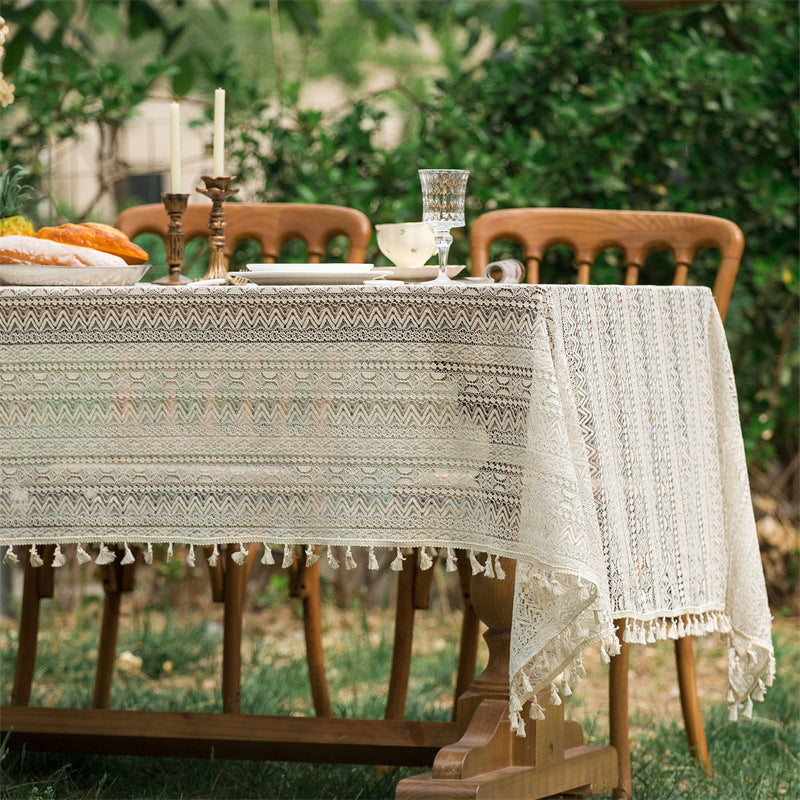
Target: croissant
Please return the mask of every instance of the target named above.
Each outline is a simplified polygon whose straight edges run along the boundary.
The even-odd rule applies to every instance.
[[[149,256],[146,251],[134,243],[123,233],[112,226],[100,223],[88,222],[78,224],[68,223],[53,227],[46,227],[41,229],[36,233],[36,237],[66,244],[89,248],[116,255],[120,257],[128,264],[143,264]]]

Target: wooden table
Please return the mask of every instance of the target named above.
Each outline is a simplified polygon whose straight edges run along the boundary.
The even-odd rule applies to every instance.
[[[21,612],[30,624],[52,579],[53,546],[61,541],[106,548],[163,541],[204,546],[231,542],[226,567],[234,583],[245,573],[235,558],[238,543],[264,542],[275,547],[346,545],[418,550],[471,550],[477,566],[471,589],[472,604],[488,629],[489,665],[459,701],[456,723],[241,716],[233,703],[217,714],[27,707],[23,691],[2,713],[0,728],[12,747],[248,758],[433,765],[431,773],[400,781],[397,797],[541,797],[565,791],[603,791],[618,785],[616,748],[584,746],[579,725],[563,721],[563,705],[547,704],[555,681],[587,645],[616,643],[614,619],[630,619],[632,636],[666,635],[666,621],[685,620],[694,630],[732,620],[734,641],[743,630],[754,656],[731,674],[739,701],[770,668],[769,616],[747,562],[707,548],[708,571],[729,570],[719,582],[690,579],[694,551],[667,554],[687,576],[673,601],[650,591],[630,597],[631,575],[612,575],[608,560],[631,554],[595,510],[599,486],[625,493],[628,479],[606,477],[605,450],[586,448],[586,436],[602,432],[589,413],[607,389],[616,407],[626,399],[613,385],[615,371],[589,381],[575,349],[588,364],[611,319],[631,332],[632,345],[654,353],[665,337],[631,324],[645,314],[660,326],[682,315],[691,323],[662,347],[707,353],[712,297],[697,288],[460,286],[446,287],[247,287],[92,289],[0,289],[0,454],[5,472],[0,494],[0,543],[28,550],[26,574],[32,600]],[[661,513],[674,523],[675,505],[661,483],[636,499],[638,546],[655,560]],[[652,402],[673,403],[665,386],[683,386],[675,369],[645,376],[650,404],[625,408],[633,430],[663,429]],[[731,517],[720,487],[719,518],[705,513],[702,532],[713,540]],[[728,582],[753,595],[745,621],[726,602]],[[709,386],[728,377],[712,360],[689,377]],[[668,491],[715,477],[705,461]],[[746,520],[729,537],[746,552],[752,545]],[[689,444],[706,444],[719,434],[713,419]],[[724,473],[728,449],[738,446],[728,435],[720,451]],[[634,460],[659,443],[645,438]],[[225,617],[241,629],[240,607]],[[609,449],[626,439],[609,430]]]

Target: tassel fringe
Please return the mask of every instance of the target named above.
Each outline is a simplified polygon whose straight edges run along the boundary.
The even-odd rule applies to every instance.
[[[231,558],[237,565],[242,566],[245,562],[249,553],[249,551],[245,548],[244,543],[240,542],[239,546],[239,550],[231,555]]]
[[[472,575],[481,574],[484,570],[484,566],[480,564],[475,554],[474,550],[469,550],[469,559],[472,571]]]
[[[401,548],[398,546],[396,550],[396,556],[390,565],[390,569],[394,571],[402,571],[403,567],[404,558],[402,554]]]
[[[135,558],[132,551],[131,551],[127,542],[124,545],[124,554],[122,559],[120,562],[121,565],[126,565],[131,564],[135,562]],[[192,562],[189,566],[194,566],[194,554],[193,547],[190,551]]]
[[[320,558],[318,550],[315,546],[309,544],[306,548],[305,554],[306,558],[306,567],[310,567],[314,565]]]
[[[36,568],[41,567],[44,563],[41,557],[38,552],[36,545],[31,545],[29,552],[29,561],[31,565]]]
[[[57,568],[61,567],[65,565],[67,561],[66,557],[61,550],[60,545],[56,545],[54,550],[53,557],[51,564],[52,567]]]

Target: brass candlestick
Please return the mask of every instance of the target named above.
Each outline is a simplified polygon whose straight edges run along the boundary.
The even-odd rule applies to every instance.
[[[200,188],[196,191],[209,197],[212,201],[212,208],[209,220],[209,235],[210,256],[208,270],[203,279],[205,280],[212,279],[227,278],[228,272],[224,257],[225,238],[224,234],[225,224],[223,205],[224,201],[239,190],[230,188],[232,177],[219,177],[201,176],[206,188]]]
[[[166,247],[166,258],[168,266],[168,274],[153,283],[161,285],[179,285],[189,283],[189,279],[182,275],[185,238],[183,228],[182,219],[187,207],[189,195],[180,193],[162,193],[162,199],[169,218],[169,223],[165,241]]]

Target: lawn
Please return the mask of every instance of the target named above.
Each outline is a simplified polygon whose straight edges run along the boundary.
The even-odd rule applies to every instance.
[[[728,722],[724,698],[727,657],[721,642],[711,637],[696,642],[699,682],[715,776],[707,778],[689,757],[683,734],[670,643],[633,649],[631,663],[632,758],[635,796],[643,800],[800,798],[800,645],[797,620],[777,619],[774,630],[779,677],[752,721]],[[61,755],[3,750],[0,761],[3,798],[42,798],[391,798],[398,779],[417,770],[392,768],[85,755]],[[220,608],[168,611],[163,604],[149,610],[141,595],[124,615],[111,707],[217,712],[221,707],[220,684],[221,617]],[[302,627],[295,605],[271,603],[247,615],[242,697],[244,713],[312,715],[303,655]],[[336,715],[378,717],[383,715],[383,691],[391,659],[392,626],[389,614],[357,607],[347,611],[325,608],[325,649]],[[98,598],[85,597],[73,613],[44,606],[32,705],[90,706],[99,608]],[[435,610],[419,614],[407,717],[448,719],[459,615]],[[605,668],[593,654],[587,654],[588,677],[567,702],[567,716],[582,721],[589,743],[607,743]],[[0,637],[3,703],[8,699],[16,651],[16,630],[11,620],[3,620]]]

